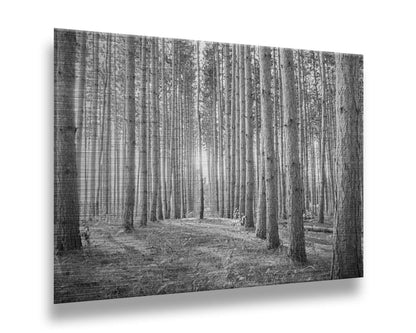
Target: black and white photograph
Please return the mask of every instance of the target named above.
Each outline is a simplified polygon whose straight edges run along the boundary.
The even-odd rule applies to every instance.
[[[54,67],[54,303],[60,303],[176,293],[363,277],[363,59],[362,55],[259,46],[55,29]]]
[[[112,333],[116,332],[179,333],[297,333],[411,332],[414,327],[414,302],[416,295],[415,235],[416,143],[415,80],[415,2],[410,0],[348,1],[318,0],[209,0],[110,0],[32,1],[2,1],[0,69],[1,113],[1,277],[2,332]]]

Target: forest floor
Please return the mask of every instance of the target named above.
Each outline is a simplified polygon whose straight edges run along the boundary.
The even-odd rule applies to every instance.
[[[90,237],[88,245],[83,239],[84,246],[82,250],[54,256],[54,302],[59,303],[127,297],[254,286],[329,279],[332,250],[332,234],[305,230],[306,247],[308,260],[307,264],[299,264],[292,261],[287,255],[288,233],[286,220],[279,223],[279,233],[283,244],[279,249],[267,250],[265,241],[255,237],[254,230],[247,230],[236,220],[218,218],[167,220],[159,222],[150,222],[146,228],[136,227],[133,233],[127,234],[121,229],[121,220],[108,217],[94,219],[89,224]],[[312,221],[304,224],[313,225]],[[326,226],[332,225],[326,221]]]

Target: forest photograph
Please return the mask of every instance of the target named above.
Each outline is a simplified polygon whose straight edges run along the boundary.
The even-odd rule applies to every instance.
[[[363,55],[129,35],[59,29],[54,29],[54,302],[61,303],[236,288],[363,277]]]

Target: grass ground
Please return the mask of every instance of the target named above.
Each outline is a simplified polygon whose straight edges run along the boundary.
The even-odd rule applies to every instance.
[[[280,223],[279,230],[283,245],[277,250],[268,250],[263,240],[256,238],[252,230],[245,230],[237,220],[215,218],[168,220],[150,223],[146,228],[136,228],[134,232],[129,234],[123,233],[120,220],[108,218],[99,218],[90,223],[90,244],[85,244],[83,249],[55,257],[54,276],[54,293],[55,303],[59,303],[184,292],[229,288],[234,288],[273,284],[321,280],[328,279],[332,253],[331,234],[307,231],[305,235],[308,263],[301,265],[294,262],[287,256],[288,233],[286,223]]]

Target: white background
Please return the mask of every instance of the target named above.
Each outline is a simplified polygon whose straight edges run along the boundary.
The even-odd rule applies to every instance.
[[[142,1],[15,1],[1,2],[0,135],[2,159],[0,165],[1,245],[0,301],[2,305],[0,326],[3,332],[17,331],[44,332],[124,332],[128,330],[146,332],[258,332],[262,331],[289,332],[415,331],[415,241],[416,223],[415,168],[416,88],[415,9],[410,1],[261,1]],[[242,43],[357,53],[364,53],[365,63],[365,278],[360,280],[324,282],[237,290],[52,306],[52,276],[53,124],[53,27]]]

